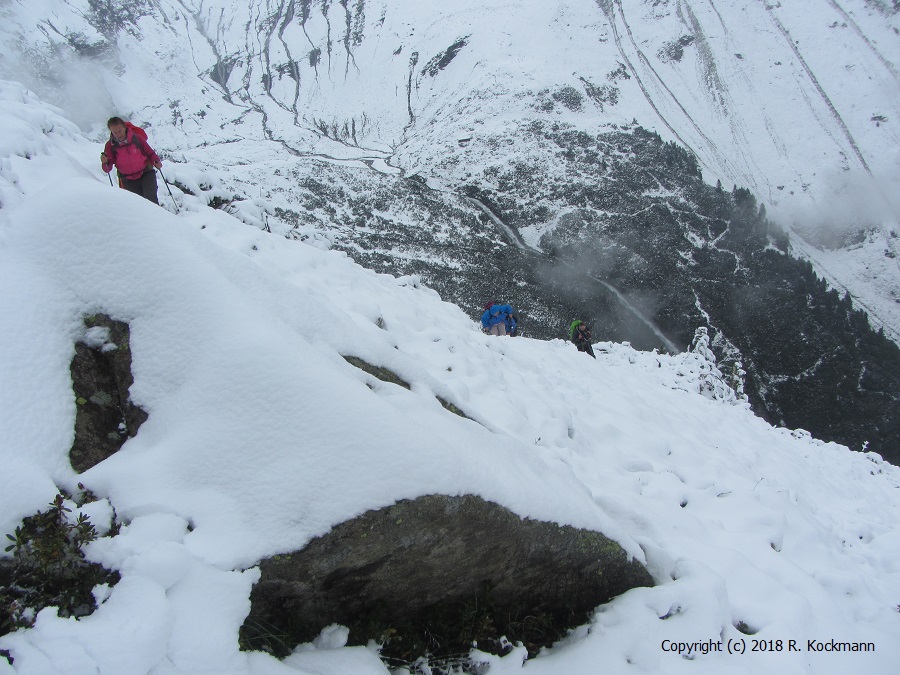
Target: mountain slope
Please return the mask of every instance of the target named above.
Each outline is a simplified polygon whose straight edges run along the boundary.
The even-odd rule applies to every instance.
[[[174,163],[167,174],[188,191],[186,165],[207,168],[201,193],[248,214],[247,221],[295,237],[313,236],[341,248],[369,267],[397,274],[415,274],[475,315],[484,300],[503,297],[523,310],[532,337],[555,337],[578,314],[596,322],[598,337],[675,351],[685,347],[700,324],[712,329],[719,357],[747,372],[746,390],[756,410],[771,422],[807,428],[820,437],[875,450],[896,461],[900,396],[900,355],[856,316],[863,309],[872,327],[896,342],[900,333],[900,268],[894,247],[897,213],[890,196],[897,173],[897,11],[882,3],[827,3],[810,15],[763,3],[697,2],[524,3],[457,3],[449,8],[430,2],[149,3],[137,0],[112,6],[74,2],[11,8],[4,30],[4,68],[52,95],[74,116],[128,110],[152,125],[153,140]],[[852,307],[811,281],[806,267],[775,255],[771,246],[812,260],[818,272]],[[85,73],[104,73],[102,85],[79,86]],[[698,180],[725,182],[718,192]],[[878,109],[863,113],[861,100]]]
[[[5,30],[4,69],[76,106],[61,83],[80,83],[78,67],[105,67],[123,79],[103,82],[116,104],[189,135],[224,124],[242,136],[274,138],[295,151],[364,156],[364,150],[392,157],[407,169],[437,164],[437,152],[452,152],[457,137],[487,123],[486,130],[502,128],[531,107],[534,95],[542,90],[575,89],[584,106],[561,119],[587,129],[632,119],[691,150],[708,176],[748,188],[769,205],[799,208],[814,202],[828,207],[828,174],[846,172],[845,182],[861,172],[896,181],[900,94],[899,11],[885,2],[829,1],[810,14],[798,8],[764,3],[601,0],[597,2],[519,3],[514,13],[506,3],[400,3],[388,1],[243,3],[222,1],[213,5],[135,0],[111,6],[64,0],[44,6],[9,8]]]
[[[876,457],[765,424],[746,407],[701,396],[709,364],[696,354],[663,355],[600,342],[596,362],[564,342],[485,337],[470,318],[412,277],[396,278],[363,269],[341,254],[260,231],[205,205],[205,196],[182,196],[179,217],[124,192],[82,177],[96,149],[54,110],[9,84],[5,110],[15,110],[32,156],[4,156],[4,180],[15,174],[18,204],[0,209],[0,308],[16,321],[0,334],[0,372],[9,386],[0,389],[0,523],[4,531],[80,480],[103,500],[89,515],[106,532],[115,507],[123,531],[90,544],[89,556],[123,575],[112,589],[98,589],[99,609],[78,621],[43,609],[34,627],[1,637],[1,673],[386,673],[373,650],[347,646],[335,630],[281,662],[263,653],[238,651],[238,633],[260,557],[290,550],[348,517],[401,498],[436,492],[480,494],[525,515],[602,530],[647,564],[658,586],[627,593],[601,609],[553,651],[525,663],[529,672],[592,673],[600,662],[610,672],[735,673],[773,668],[795,673],[892,672],[898,653],[900,470]],[[134,382],[132,394],[151,416],[118,454],[78,476],[67,464],[76,406],[67,369],[85,317],[102,309],[131,323]],[[341,356],[352,354],[389,367],[412,383],[410,391],[391,385],[374,387]],[[521,649],[502,657],[472,653],[493,674],[522,671]],[[874,645],[867,653],[823,651],[833,644]],[[443,410],[435,393],[466,411],[470,421]],[[729,640],[747,646],[744,655],[724,652]],[[771,642],[774,652],[752,651],[753,640]]]

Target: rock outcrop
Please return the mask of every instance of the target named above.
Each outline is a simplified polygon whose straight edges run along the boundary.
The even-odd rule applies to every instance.
[[[620,545],[597,532],[522,518],[503,507],[475,496],[432,495],[399,502],[340,524],[299,551],[263,560],[260,565],[262,575],[251,594],[251,611],[241,631],[244,648],[265,649],[284,656],[298,643],[311,640],[325,627],[335,622],[349,627],[351,642],[365,645],[370,638],[384,644],[382,656],[412,660],[424,654],[467,653],[475,641],[481,649],[502,648],[501,637],[522,641],[533,651],[562,637],[567,629],[585,623],[591,609],[634,587],[654,585],[651,576],[639,562],[630,559]]]
[[[85,318],[85,332],[75,347],[75,354],[70,367],[76,404],[75,437],[70,453],[71,466],[80,474],[115,453],[129,437],[135,436],[140,426],[147,418],[147,413],[130,401],[129,390],[133,382],[131,367],[130,333],[128,324],[111,318],[103,313]]]

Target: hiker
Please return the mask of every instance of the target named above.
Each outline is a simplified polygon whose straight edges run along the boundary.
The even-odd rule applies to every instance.
[[[146,143],[146,133],[141,129],[117,117],[111,117],[106,124],[110,132],[110,136],[100,157],[103,171],[109,173],[116,165],[120,187],[158,204],[156,169],[162,168],[162,162],[154,150]]]
[[[518,315],[516,310],[511,306],[507,304],[500,304],[495,301],[490,301],[484,305],[484,312],[481,319],[483,330],[486,334],[515,336],[518,328]]]
[[[575,345],[578,351],[587,353],[591,356],[596,359],[590,342],[591,336],[590,328],[581,320],[574,320],[570,326],[570,339]]]

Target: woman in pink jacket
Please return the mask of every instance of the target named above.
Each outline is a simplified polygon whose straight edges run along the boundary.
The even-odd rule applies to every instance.
[[[117,169],[120,187],[158,204],[156,169],[160,169],[162,165],[160,158],[141,136],[136,133],[119,117],[111,117],[107,124],[110,131],[110,136],[101,155],[102,169],[109,174],[114,165]]]

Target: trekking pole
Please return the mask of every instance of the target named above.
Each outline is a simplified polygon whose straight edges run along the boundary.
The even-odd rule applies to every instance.
[[[268,216],[267,211],[265,207],[263,207],[263,217],[264,231],[271,233],[271,230],[268,223]],[[262,190],[260,187],[260,199],[262,199]]]
[[[165,184],[168,192],[173,202],[174,207],[175,205],[176,214],[179,213],[179,209],[169,186],[168,182],[163,173],[161,168],[158,170],[163,178]]]

